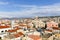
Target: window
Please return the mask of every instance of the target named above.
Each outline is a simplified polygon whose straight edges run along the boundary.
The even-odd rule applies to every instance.
[[[0,31],[3,32],[5,31]]]
[[[7,32],[7,30],[4,31]]]
[[[56,26],[58,26],[57,24]]]
[[[0,39],[2,39],[1,36]]]

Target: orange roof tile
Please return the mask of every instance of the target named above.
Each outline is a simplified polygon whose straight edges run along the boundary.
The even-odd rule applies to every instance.
[[[0,26],[0,29],[9,28],[11,27],[9,26],[5,25],[7,26]]]
[[[52,30],[48,30],[50,29],[46,30],[47,31],[52,32]]]
[[[21,28],[14,28],[14,30],[19,30]]]
[[[20,32],[17,34],[23,35],[25,35],[21,32]]]
[[[53,27],[54,30],[60,30],[60,28],[56,27]]]
[[[42,37],[35,35],[30,35],[28,36],[34,40],[38,40]]]
[[[14,34],[15,39],[16,38],[22,36],[23,34],[24,33],[20,32],[16,34]]]
[[[20,36],[20,34],[14,34],[15,39],[16,38]]]
[[[30,28],[32,26],[27,26],[27,28]]]
[[[16,32],[16,30],[9,30],[6,32]]]
[[[28,26],[25,24],[20,24],[20,26]]]

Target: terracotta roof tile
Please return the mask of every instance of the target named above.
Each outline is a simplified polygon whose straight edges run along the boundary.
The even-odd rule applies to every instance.
[[[28,36],[34,40],[38,40],[42,37],[35,35],[30,35]]]
[[[20,32],[17,34],[23,35],[25,35],[21,32]]]
[[[16,32],[16,30],[9,30],[6,32]]]
[[[60,30],[60,28],[56,27],[53,27],[54,30]]]
[[[0,26],[0,29],[6,28],[10,28],[10,26]]]
[[[14,34],[15,39],[16,38],[22,36],[23,34],[24,33],[20,32],[16,34]]]
[[[48,30],[50,29],[46,30],[47,31],[52,32],[52,30]]]
[[[15,39],[16,38],[20,36],[20,34],[14,34]]]

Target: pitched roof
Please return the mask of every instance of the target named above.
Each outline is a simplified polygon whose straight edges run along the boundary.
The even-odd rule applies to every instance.
[[[16,30],[9,30],[6,32],[16,32]]]
[[[11,27],[9,26],[5,25],[7,26],[0,26],[0,29],[9,28]]]
[[[30,35],[28,36],[34,40],[38,40],[42,38],[41,37],[36,35]]]
[[[19,37],[23,35],[25,35],[21,32],[20,32],[16,34],[13,34],[15,38]]]

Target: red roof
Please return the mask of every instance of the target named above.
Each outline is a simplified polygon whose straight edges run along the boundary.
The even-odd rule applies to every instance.
[[[21,28],[16,27],[18,28],[14,28],[15,30],[19,30]]]
[[[18,24],[21,26],[27,26],[27,24],[23,23]]]
[[[16,32],[16,30],[9,30],[6,32]]]
[[[16,38],[20,36],[19,34],[14,34],[15,39]]]
[[[21,32],[20,32],[17,34],[23,35],[25,35]]]
[[[15,27],[14,29],[6,31],[9,32],[15,32],[21,28]]]
[[[34,40],[38,40],[42,38],[41,37],[36,35],[30,35],[28,36]]]
[[[54,30],[60,30],[60,28],[56,27],[53,27]]]
[[[48,30],[50,29],[46,30],[47,31],[52,32],[52,30]]]
[[[16,38],[19,37],[25,34],[21,33],[23,32],[18,32],[20,33],[14,34],[15,39]]]
[[[6,28],[10,28],[10,26],[0,26],[0,29]]]

